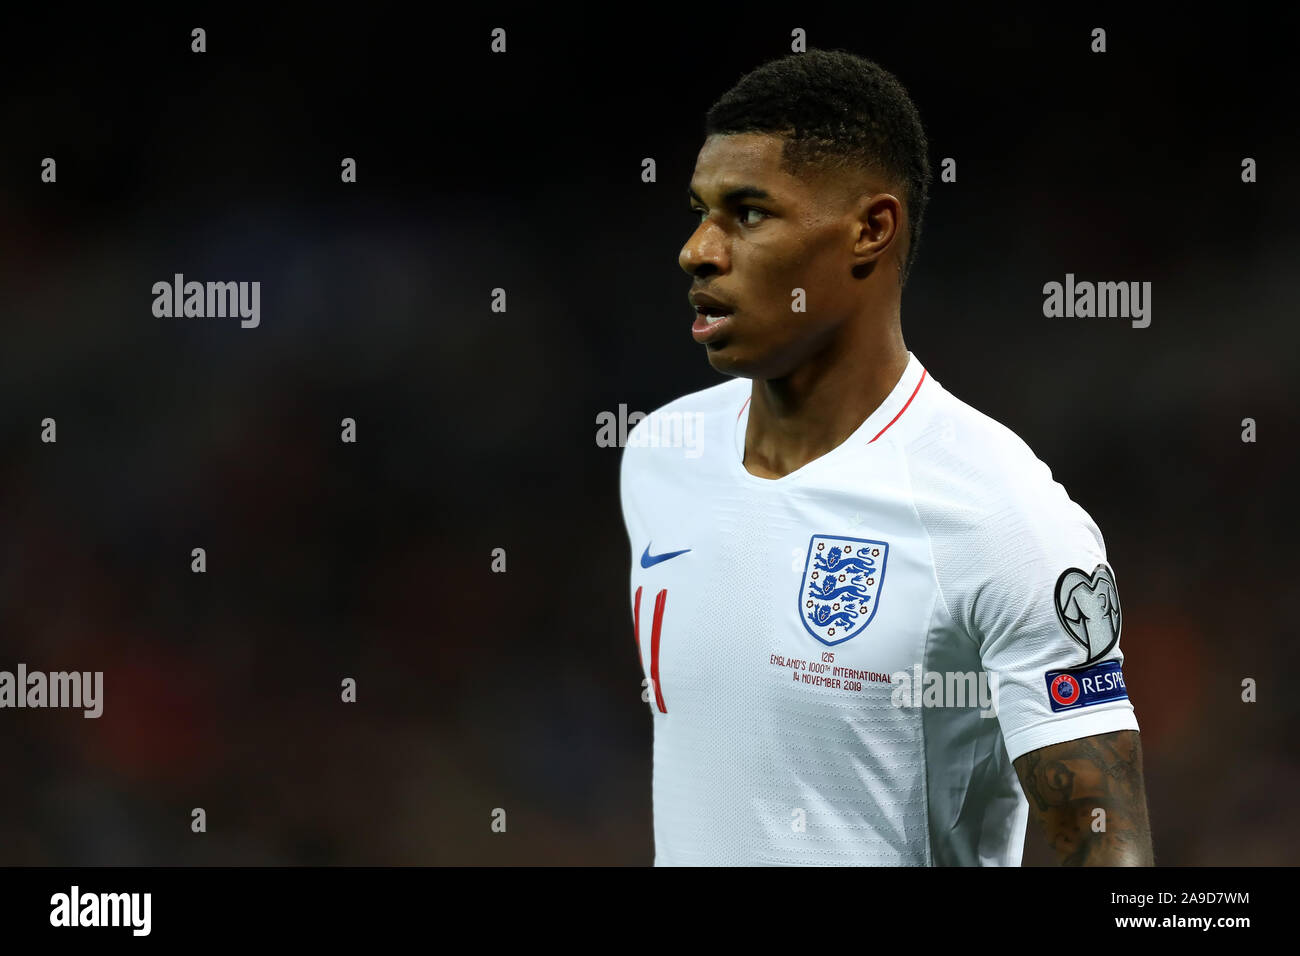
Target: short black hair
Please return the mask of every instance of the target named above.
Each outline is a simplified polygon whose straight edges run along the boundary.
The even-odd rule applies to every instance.
[[[757,132],[786,136],[781,166],[794,173],[811,168],[860,168],[885,175],[902,193],[910,224],[910,244],[900,270],[900,282],[904,285],[918,250],[931,177],[927,140],[917,108],[898,79],[876,63],[847,51],[814,49],[768,61],[747,74],[712,105],[705,118],[705,136]]]

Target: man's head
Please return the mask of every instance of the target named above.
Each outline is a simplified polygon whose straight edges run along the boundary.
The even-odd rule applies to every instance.
[[[916,109],[895,76],[871,62],[847,52],[815,50],[774,60],[746,75],[708,110],[704,141],[690,186],[690,207],[700,222],[679,255],[679,265],[695,279],[691,292],[712,295],[733,312],[714,329],[696,334],[707,346],[713,367],[732,375],[779,379],[831,342],[849,317],[898,299],[917,251],[930,178],[927,141]],[[806,311],[792,311],[794,289],[804,289]]]

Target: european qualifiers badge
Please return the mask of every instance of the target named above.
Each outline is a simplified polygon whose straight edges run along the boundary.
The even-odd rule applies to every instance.
[[[1068,635],[1084,649],[1085,659],[1079,667],[1084,667],[1104,657],[1118,641],[1122,622],[1118,593],[1112,572],[1106,564],[1098,564],[1090,575],[1078,568],[1068,568],[1059,576],[1055,587],[1054,602],[1059,622]]]
[[[821,643],[832,646],[843,643],[862,632],[875,616],[884,579],[889,546],[886,542],[866,539],[813,535],[811,540],[798,596],[800,617],[806,630]]]
[[[1122,622],[1118,593],[1111,570],[1105,563],[1096,566],[1090,575],[1078,568],[1068,568],[1057,578],[1054,601],[1059,622],[1069,636],[1084,649],[1084,664],[1065,670],[1048,671],[1045,675],[1050,707],[1054,713],[1128,698],[1120,663],[1115,660],[1096,663],[1115,646],[1119,638]]]

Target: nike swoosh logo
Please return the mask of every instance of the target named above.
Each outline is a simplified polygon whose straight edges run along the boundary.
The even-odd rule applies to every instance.
[[[693,549],[686,549],[652,556],[650,553],[650,545],[648,544],[642,556],[640,561],[642,568],[649,568],[654,565],[686,553]]]

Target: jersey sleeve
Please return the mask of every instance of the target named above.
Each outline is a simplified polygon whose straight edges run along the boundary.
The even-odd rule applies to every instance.
[[[955,616],[977,644],[983,669],[988,673],[994,704],[1010,760],[1045,746],[1102,733],[1139,728],[1122,673],[1123,655],[1120,646],[1122,614],[1115,573],[1108,561],[1101,532],[1090,516],[1072,500],[1042,462],[1032,457],[1032,465],[1017,469],[1017,476],[1003,484],[990,509],[965,535],[968,561],[960,584],[952,589]]]

